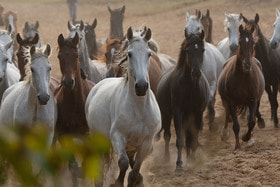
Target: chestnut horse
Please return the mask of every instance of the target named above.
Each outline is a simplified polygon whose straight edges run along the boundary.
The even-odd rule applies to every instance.
[[[190,156],[190,152],[194,156],[196,150],[199,144],[198,141],[198,134],[202,127],[203,113],[207,105],[210,93],[209,84],[201,69],[204,55],[204,30],[199,34],[186,34],[186,37],[181,46],[180,54],[176,67],[171,69],[162,76],[159,83],[157,91],[157,98],[161,112],[162,122],[162,129],[164,130],[165,148],[165,160],[169,161],[170,157],[169,148],[169,143],[171,136],[170,128],[171,124],[171,119],[174,118],[174,123],[176,134],[176,146],[178,150],[178,153],[176,165],[176,170],[182,168],[182,151],[184,143],[184,139],[183,134],[185,134],[185,144],[187,152],[187,156]]]
[[[205,15],[203,13],[201,16],[201,20],[200,20],[203,27],[203,29],[205,33],[205,41],[209,43],[212,43],[213,45],[212,33],[213,21],[211,17],[210,16],[210,12],[208,8]],[[195,15],[198,16],[199,12],[200,11],[196,10]]]
[[[279,88],[280,68],[280,48],[279,48],[275,50],[270,47],[269,41],[263,34],[258,24],[259,20],[259,16],[260,15],[256,14],[255,19],[249,20],[242,15],[243,20],[248,28],[254,27],[255,31],[254,33],[259,39],[256,44],[255,47],[255,57],[260,61],[262,65],[263,73],[265,80],[265,91],[267,92],[269,100],[271,107],[271,119],[273,120],[275,128],[276,127],[278,127],[278,118],[277,113],[278,105],[277,96]],[[260,118],[260,113],[261,112],[257,111],[257,117]],[[259,124],[259,120],[258,118],[258,122]]]
[[[239,27],[239,43],[237,51],[237,55],[235,55],[228,60],[225,65],[223,69],[219,78],[218,85],[218,90],[222,100],[223,105],[225,109],[225,122],[224,127],[222,131],[222,140],[227,140],[229,135],[228,127],[228,123],[231,115],[233,122],[233,129],[235,136],[236,143],[235,144],[235,150],[240,149],[239,136],[239,131],[240,129],[238,121],[237,114],[241,112],[248,107],[249,111],[248,124],[248,131],[242,137],[242,141],[248,142],[251,138],[251,134],[255,125],[256,113],[257,109],[258,109],[261,97],[264,91],[265,84],[261,64],[257,59],[253,57],[254,53],[254,49],[255,43],[252,35],[255,29],[253,26],[249,29],[245,28],[241,25]]]

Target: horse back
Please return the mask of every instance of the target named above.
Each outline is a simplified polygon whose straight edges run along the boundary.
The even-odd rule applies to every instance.
[[[161,68],[161,64],[160,60],[156,54],[157,53],[152,52],[152,55],[150,59],[149,77],[150,81],[150,86],[154,94],[156,94],[157,90],[157,87],[162,73]]]

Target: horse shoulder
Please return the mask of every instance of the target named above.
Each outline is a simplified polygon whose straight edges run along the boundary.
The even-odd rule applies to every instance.
[[[225,38],[218,43],[217,47],[218,49],[224,57],[226,59],[228,59],[230,56],[229,42],[229,38],[227,37]]]
[[[7,77],[7,81],[9,86],[19,81],[20,77],[20,75],[19,70],[14,66],[16,65],[12,64],[8,63],[7,66],[6,73]]]

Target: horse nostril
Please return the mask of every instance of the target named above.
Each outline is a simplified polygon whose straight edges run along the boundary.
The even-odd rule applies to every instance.
[[[1,77],[0,80],[0,82],[4,79]]]

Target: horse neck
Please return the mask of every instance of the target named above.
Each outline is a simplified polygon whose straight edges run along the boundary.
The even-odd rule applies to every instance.
[[[269,57],[269,52],[268,50],[270,49],[269,42],[265,37],[261,31],[259,27],[256,31],[259,38],[255,45],[255,56],[261,63],[265,63],[270,62]]]
[[[182,72],[181,74],[185,76],[184,77],[188,78],[190,77],[191,79],[191,69],[187,64],[189,63],[187,59],[187,54],[186,49],[185,51],[183,47],[182,46],[180,53],[177,65],[175,69],[177,70],[175,71]]]
[[[79,52],[79,59],[81,67],[86,73],[90,78],[91,76],[91,75],[89,63],[89,58],[87,46],[84,39],[82,38],[80,41],[79,45],[79,49],[78,54]]]
[[[111,20],[110,24],[111,23],[110,29],[111,27],[110,32],[110,39],[122,39],[124,35],[123,32],[123,25],[121,21],[121,23],[117,23]]]
[[[25,71],[25,67],[26,63],[25,62],[25,58],[23,56],[23,52],[20,52],[21,56],[20,54],[20,57],[18,57],[18,66],[20,73],[20,80],[23,80],[26,75]]]

